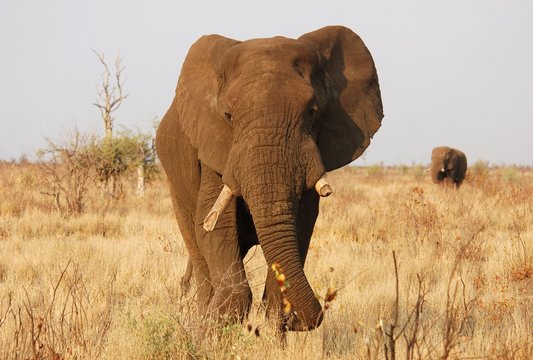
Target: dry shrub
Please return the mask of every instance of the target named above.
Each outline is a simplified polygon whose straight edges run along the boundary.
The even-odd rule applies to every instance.
[[[107,333],[111,325],[111,316],[112,280],[110,286],[109,293],[102,294],[91,290],[76,264],[69,261],[51,285],[47,292],[31,293],[23,286],[22,293],[17,294],[17,300],[12,292],[7,295],[7,308],[2,325],[12,334],[12,338],[1,338],[0,356],[5,359],[40,359],[51,358],[55,359],[84,357],[91,358],[99,357],[104,348],[107,337]]]
[[[440,217],[436,207],[426,196],[425,191],[422,187],[416,186],[411,189],[408,199],[403,205],[405,209],[402,219],[405,225],[405,229],[408,231],[414,231],[414,238],[415,246],[418,247],[418,244],[422,244],[429,241],[438,242],[442,240],[442,226]]]

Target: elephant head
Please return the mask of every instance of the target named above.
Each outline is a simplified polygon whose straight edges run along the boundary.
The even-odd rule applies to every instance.
[[[457,188],[461,185],[466,176],[467,162],[465,154],[459,150],[445,146],[433,148],[431,160],[432,160],[430,171],[431,170],[432,179],[434,183],[443,183],[451,185]]]
[[[325,173],[349,163],[361,155],[380,126],[383,115],[378,78],[372,57],[360,37],[346,27],[334,26],[324,28],[304,35],[297,39],[278,37],[240,42],[217,35],[203,36],[191,48],[183,65],[173,104],[177,112],[181,128],[194,148],[201,163],[221,175],[225,187],[216,205],[206,218],[204,226],[208,232],[216,226],[217,218],[231,197],[243,197],[252,216],[257,236],[269,266],[276,262],[281,265],[290,284],[286,296],[296,314],[290,326],[294,330],[312,329],[321,322],[322,310],[304,274],[302,256],[299,252],[296,221],[302,193],[316,186],[321,195],[328,195],[332,190],[321,179]]]

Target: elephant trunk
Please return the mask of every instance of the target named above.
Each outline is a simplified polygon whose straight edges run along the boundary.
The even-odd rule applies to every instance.
[[[323,315],[322,308],[313,291],[303,271],[303,263],[298,247],[294,215],[285,214],[271,217],[268,221],[255,221],[258,237],[265,257],[268,265],[268,271],[272,271],[272,264],[278,264],[288,284],[288,286],[282,295],[290,304],[291,310],[283,316],[289,316],[288,326],[291,331],[302,331],[311,330],[319,326],[322,321]],[[255,205],[249,207],[254,215]]]
[[[289,285],[282,295],[291,304],[292,312],[284,315],[289,316],[288,326],[290,330],[297,331],[310,330],[320,325],[323,315],[321,306],[314,293],[303,271],[303,261],[299,249],[296,221],[301,192],[305,182],[305,171],[286,163],[273,163],[265,160],[272,156],[271,151],[260,154],[252,154],[256,162],[247,169],[240,169],[238,179],[242,195],[247,204],[252,215],[258,238],[270,270],[273,264],[279,264]],[[326,184],[320,184],[319,188],[327,192]]]

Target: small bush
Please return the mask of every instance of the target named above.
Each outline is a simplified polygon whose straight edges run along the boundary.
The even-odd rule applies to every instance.
[[[147,359],[174,359],[178,354],[178,342],[176,330],[176,325],[173,319],[165,315],[161,314],[147,317],[141,322],[140,335],[142,343],[142,358]]]
[[[473,181],[477,182],[481,182],[487,179],[489,175],[489,169],[490,171],[489,163],[486,161],[479,160],[469,167],[469,170]]]
[[[368,177],[379,178],[384,176],[385,172],[383,165],[372,165],[367,168],[367,173]]]
[[[510,183],[516,183],[519,179],[519,175],[518,171],[516,167],[512,166],[513,167],[507,167],[505,168],[503,176],[506,181]]]
[[[42,193],[50,197],[56,210],[63,215],[74,215],[83,213],[85,209],[87,193],[98,183],[104,185],[99,188],[106,191],[100,195],[102,199],[107,199],[109,194],[114,199],[124,196],[124,180],[131,173],[140,169],[140,175],[144,182],[152,179],[157,172],[155,149],[152,143],[151,136],[147,134],[134,134],[129,131],[124,131],[117,137],[99,139],[95,134],[84,134],[75,129],[57,141],[48,140],[48,146],[37,153],[42,176]],[[34,179],[25,174],[18,178],[25,184],[34,183]]]
[[[38,151],[37,155],[39,159],[39,163],[43,178],[43,193],[50,196],[52,198],[57,211],[69,215],[82,213],[85,205],[85,197],[87,192],[95,179],[96,175],[94,171],[97,151],[96,140],[96,135],[84,134],[75,129],[58,141],[47,139],[48,146]]]

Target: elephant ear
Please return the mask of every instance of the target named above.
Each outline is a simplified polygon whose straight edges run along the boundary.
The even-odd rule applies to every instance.
[[[218,173],[222,174],[227,160],[232,141],[232,132],[230,126],[222,117],[218,108],[218,96],[223,80],[223,70],[222,61],[227,50],[240,42],[217,35],[208,35],[202,37],[192,45],[183,64],[176,91],[176,103],[179,121],[183,131],[187,136],[192,146],[198,150],[198,158],[205,164]]]
[[[368,146],[373,135],[380,128],[383,115],[383,111],[377,73],[372,57],[361,38],[348,28],[340,26],[331,26],[303,35],[299,39],[314,47],[324,58],[325,82],[328,99],[326,107],[320,120],[320,128],[318,133],[317,144],[327,172],[345,165],[359,157]]]

